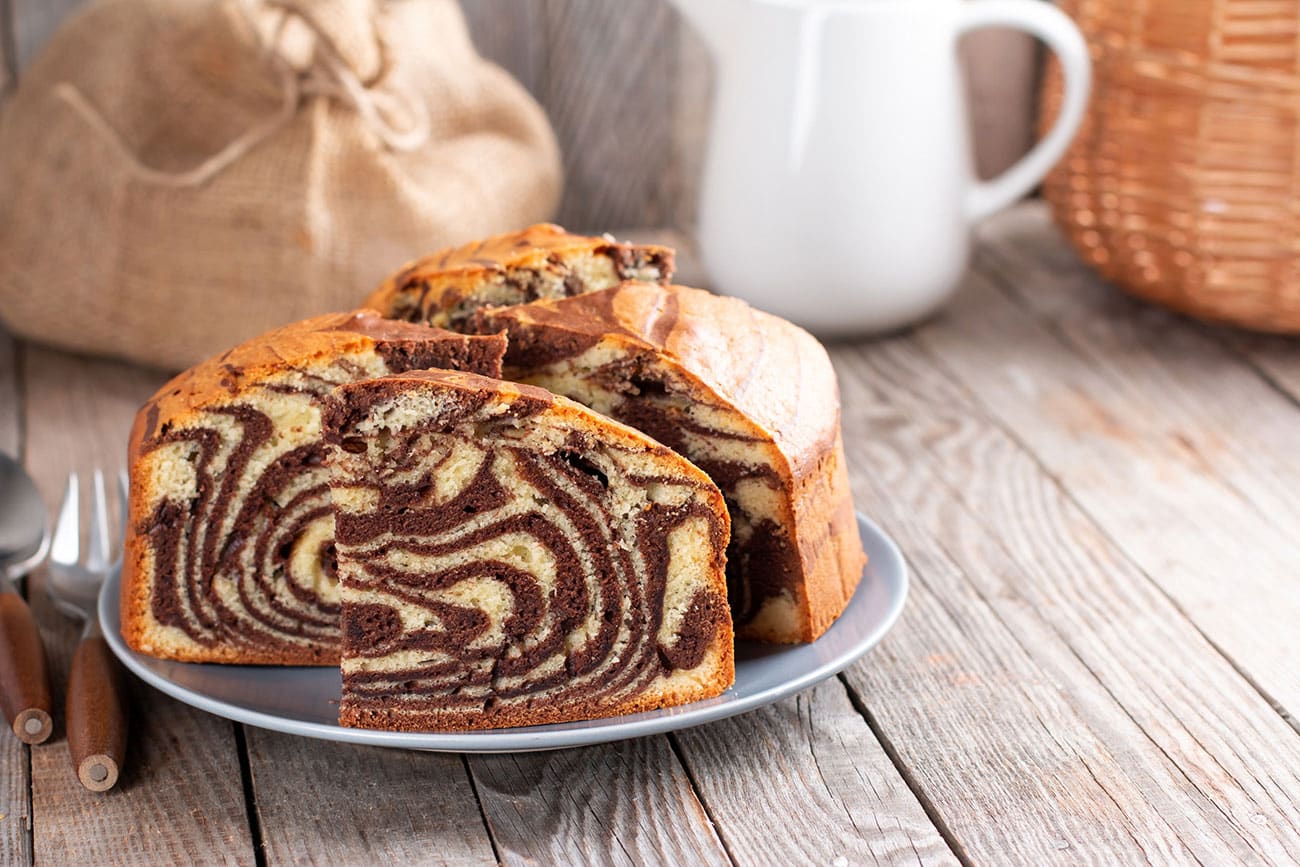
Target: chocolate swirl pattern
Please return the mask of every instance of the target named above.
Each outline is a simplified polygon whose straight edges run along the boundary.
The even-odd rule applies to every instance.
[[[726,497],[732,523],[727,572],[733,617],[740,637],[777,642],[812,641],[839,616],[857,585],[865,559],[857,533],[839,428],[839,401],[834,371],[822,346],[805,331],[736,300],[685,287],[627,283],[615,289],[496,310],[479,310],[471,327],[483,333],[507,333],[506,376],[560,393],[638,429],[691,460],[714,480]]]
[[[333,520],[321,427],[321,401],[339,384],[429,364],[498,371],[504,346],[500,338],[468,338],[417,326],[383,322],[375,313],[323,316],[265,335],[176,377],[140,411],[132,438],[130,522],[123,588],[124,633],[133,648],[155,655],[191,661],[333,665],[339,655],[339,602]]]
[[[391,318],[460,330],[478,307],[520,304],[543,298],[560,298],[613,287],[626,280],[669,281],[674,270],[674,251],[664,247],[620,243],[609,237],[588,237],[570,234],[554,224],[538,224],[517,232],[500,235],[440,252],[404,265],[365,301]]]
[[[724,555],[729,525],[720,493],[698,469],[648,438],[545,391],[465,374],[419,372],[358,383],[340,388],[327,415],[328,436],[339,446],[332,482],[343,601],[343,725],[411,730],[501,727],[591,718],[671,705],[719,694],[733,680],[733,638],[725,596]]]

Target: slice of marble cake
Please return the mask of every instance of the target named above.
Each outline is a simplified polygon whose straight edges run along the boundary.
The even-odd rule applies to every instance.
[[[326,416],[327,436],[336,447],[331,459],[343,609],[343,696],[339,721],[348,726],[403,730],[466,729],[531,725],[616,715],[675,705],[717,695],[734,681],[733,636],[726,598],[724,567],[728,520],[721,494],[697,467],[637,431],[540,389],[467,374],[419,371],[341,386]]]

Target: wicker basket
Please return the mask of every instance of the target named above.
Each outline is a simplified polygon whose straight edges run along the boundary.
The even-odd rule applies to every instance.
[[[1288,0],[1060,0],[1062,9],[1073,16],[1089,40],[1096,73],[1095,93],[1087,119],[1070,152],[1043,185],[1057,219],[1081,254],[1105,276],[1134,294],[1196,316],[1266,331],[1300,333],[1300,3]],[[1051,66],[1046,77],[1043,118],[1050,126],[1060,95],[1059,70]]]

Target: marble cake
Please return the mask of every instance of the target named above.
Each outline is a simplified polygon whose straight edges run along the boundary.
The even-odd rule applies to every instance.
[[[339,607],[331,510],[320,419],[321,399],[339,384],[414,368],[439,367],[498,374],[505,341],[497,337],[471,337],[381,318],[374,310],[317,317],[257,337],[174,378],[146,403],[136,418],[129,445],[130,503],[122,588],[122,626],[125,639],[132,648],[154,656],[187,661],[274,664],[336,664],[339,656]]]
[[[504,332],[509,337],[505,376],[562,394],[639,429],[692,461],[711,477],[725,494],[733,526],[727,569],[733,620],[739,637],[786,643],[813,641],[840,615],[855,589],[865,560],[857,530],[840,434],[839,401],[835,375],[823,346],[804,330],[734,299],[684,287],[629,283],[618,288],[506,308],[479,310],[469,327],[484,333]]]
[[[343,697],[339,719],[344,725],[399,730],[458,729],[528,725],[607,716],[669,706],[717,695],[734,680],[733,637],[725,594],[724,557],[729,524],[721,494],[708,478],[688,461],[634,430],[540,389],[467,374],[418,371],[343,385],[326,413],[327,438],[336,446],[331,477],[343,605]]]
[[[440,252],[405,265],[368,298],[365,304],[395,319],[457,329],[481,306],[505,306],[547,298],[564,297],[613,287],[625,280],[668,282],[674,270],[674,251],[668,248],[615,242],[611,237],[586,237],[567,233],[557,225],[539,224],[518,232],[501,235]]]

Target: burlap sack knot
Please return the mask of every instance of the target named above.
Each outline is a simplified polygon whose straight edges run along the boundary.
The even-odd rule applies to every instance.
[[[184,366],[264,329],[326,310],[351,307],[390,269],[424,251],[547,218],[559,192],[556,143],[539,108],[505,73],[476,56],[454,0],[109,0],[93,5],[65,24],[29,71],[0,123],[0,314],[17,334],[71,348],[171,367]]]
[[[367,30],[368,18],[356,14],[365,11],[370,2],[318,2],[314,5],[334,13],[322,24],[304,8],[307,4],[287,0],[267,1],[266,7],[281,11],[268,39],[260,43],[262,56],[282,82],[283,101],[279,110],[230,142],[227,146],[188,171],[168,172],[147,167],[126,145],[107,120],[72,82],[59,82],[53,92],[79,113],[93,130],[111,144],[139,179],[178,186],[199,186],[290,122],[305,97],[318,96],[334,97],[352,106],[370,131],[390,149],[415,150],[429,139],[429,118],[423,104],[414,95],[370,90],[331,38],[327,25],[348,25],[344,35]],[[308,62],[297,68],[285,53],[290,16],[296,16],[317,40]],[[251,27],[257,28],[251,0],[244,0],[235,6],[246,14]],[[409,119],[405,130],[389,124],[388,115],[404,113]]]

